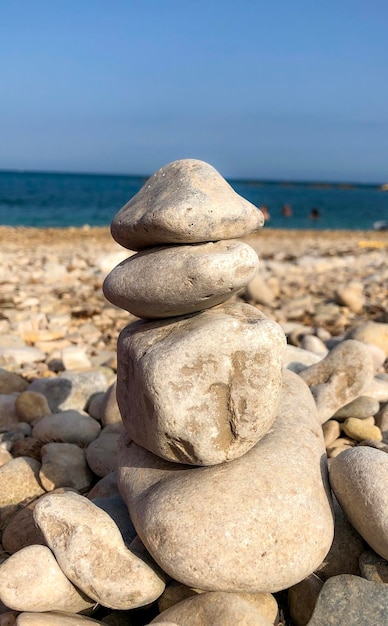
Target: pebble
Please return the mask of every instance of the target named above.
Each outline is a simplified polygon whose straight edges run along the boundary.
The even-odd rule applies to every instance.
[[[335,576],[326,581],[319,595],[312,618],[308,623],[308,626],[374,626],[388,623],[388,588],[383,585],[366,580],[360,577],[345,574],[343,575]]]
[[[63,372],[59,377],[44,379],[37,379],[29,385],[28,390],[41,393],[46,396],[49,405],[52,412],[55,413],[69,409],[82,410],[86,408],[88,402],[93,394],[101,391],[105,391],[108,387],[108,382],[105,375],[99,371],[87,371],[85,372]]]
[[[46,398],[43,394],[32,391],[27,391],[27,390],[20,393],[15,402],[15,410],[17,415],[20,420],[30,423],[39,418],[49,415],[51,411]]]
[[[76,370],[87,369],[91,367],[91,362],[89,358],[88,358],[84,349],[78,346],[66,346],[61,351],[61,358],[64,366],[66,370]]]
[[[18,615],[16,622],[16,626],[89,626],[92,624],[103,624],[103,622],[81,615],[75,615],[74,613],[56,612],[37,613],[23,612]]]
[[[359,563],[361,574],[364,578],[373,582],[386,584],[388,581],[388,562],[380,556],[371,550],[365,550],[360,556]]]
[[[5,561],[0,569],[0,599],[8,607],[17,611],[28,611],[39,612],[64,610],[76,613],[83,611],[94,606],[95,602],[77,590],[63,573],[50,549],[42,545],[31,545],[18,551]]]
[[[42,485],[46,491],[51,491],[60,487],[70,487],[81,492],[91,487],[94,477],[86,461],[84,450],[77,445],[69,443],[48,443],[42,447],[41,452],[42,465],[39,473],[39,477]]]
[[[350,521],[371,548],[384,558],[388,558],[388,493],[387,489],[388,473],[388,456],[384,453],[371,447],[359,446],[345,452],[334,459],[330,467],[330,482],[336,497]]]
[[[138,322],[123,330],[118,341],[118,366],[117,398],[125,427],[130,437],[140,445],[168,460],[196,465],[212,465],[239,457],[252,447],[269,429],[275,418],[281,383],[285,337],[280,327],[249,304],[233,303],[204,312],[199,316],[175,319],[168,324],[155,322]]]
[[[28,382],[19,375],[12,372],[7,371],[6,369],[0,368],[0,394],[5,394],[3,395],[11,394],[14,392],[21,392],[25,390],[28,386]]]
[[[39,475],[41,465],[37,460],[26,457],[14,458],[0,467],[0,483],[2,487],[0,491],[0,527],[4,528],[5,522],[7,522],[12,514],[15,513],[20,505],[44,493],[44,490],[41,485]]]
[[[361,282],[353,281],[346,285],[342,285],[337,288],[334,294],[336,302],[341,305],[349,308],[353,312],[357,313],[361,312],[365,304],[365,298],[363,294],[363,285]]]
[[[316,401],[319,418],[322,424],[329,419],[343,406],[361,395],[368,383],[373,379],[374,369],[371,355],[366,346],[361,342],[353,340],[348,340],[342,342],[332,349],[320,362],[305,369],[299,374],[308,385]]]
[[[38,420],[33,427],[32,432],[33,437],[44,442],[57,441],[68,443],[73,443],[82,446],[86,446],[98,437],[102,428],[99,423],[85,412],[78,410],[69,409],[63,411],[45,416]]]
[[[345,420],[348,418],[357,418],[362,419],[376,414],[380,408],[380,403],[375,398],[366,396],[359,396],[349,403],[339,409],[334,415],[334,419],[341,421]]]
[[[69,491],[62,494],[49,494],[38,502],[34,510],[34,518],[44,535],[48,546],[53,552],[63,572],[72,583],[89,597],[106,607],[121,610],[126,610],[149,604],[158,598],[164,590],[165,584],[159,575],[126,548],[119,529],[109,515],[86,498],[74,492]],[[105,564],[101,557],[102,553],[109,556]]]
[[[370,343],[375,345],[385,352],[386,357],[388,357],[388,323],[380,323],[372,321],[367,321],[349,330],[346,334],[346,338],[351,339],[355,339],[366,343]]]
[[[312,574],[296,585],[289,588],[288,593],[288,601],[291,617],[296,626],[306,626],[310,619],[314,610],[317,599],[324,583],[316,574]]]
[[[258,271],[258,259],[254,250],[249,246],[241,242],[229,240],[200,244],[193,246],[170,246],[146,250],[131,257],[112,270],[105,280],[103,286],[104,295],[109,301],[139,317],[149,319],[173,317],[207,309],[224,302],[250,282]]]
[[[209,592],[193,596],[184,600],[164,611],[151,621],[151,624],[161,624],[165,623],[180,624],[187,626],[203,626],[203,624],[210,624],[213,626],[245,626],[272,626],[273,622],[265,614],[259,607],[253,604],[246,599],[235,593],[215,592]]]
[[[116,424],[110,424],[104,427],[98,437],[87,446],[86,451],[86,458],[89,466],[97,476],[104,477],[117,469],[117,454],[116,454],[118,442],[124,430],[121,422]]]
[[[345,420],[342,426],[343,430],[347,436],[357,441],[362,441],[366,439],[371,439],[379,441],[383,440],[381,431],[378,427],[367,422],[367,418],[365,419],[361,419],[354,417],[350,417]]]
[[[255,275],[245,288],[244,293],[244,297],[248,303],[253,303],[260,304],[272,308],[275,304],[275,295],[273,290],[269,284],[260,273]]]

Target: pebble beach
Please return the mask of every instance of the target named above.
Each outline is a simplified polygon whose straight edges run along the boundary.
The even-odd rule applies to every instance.
[[[81,626],[90,622],[121,626],[154,623],[179,626],[247,624],[306,626],[383,624],[388,618],[388,501],[387,497],[388,453],[388,231],[299,231],[265,228],[240,240],[255,250],[259,259],[258,275],[231,297],[232,303],[249,305],[280,326],[287,339],[284,367],[297,377],[283,384],[297,389],[300,379],[311,391],[304,407],[315,398],[321,440],[328,462],[331,489],[334,493],[334,538],[317,566],[300,565],[300,583],[287,585],[276,571],[272,590],[256,592],[241,583],[233,594],[222,582],[216,590],[196,583],[195,575],[171,576],[175,563],[159,569],[169,556],[156,546],[158,565],[152,560],[127,514],[134,494],[121,497],[117,485],[117,447],[124,430],[116,399],[117,365],[117,339],[123,328],[138,318],[104,298],[102,287],[108,272],[133,254],[114,241],[108,227],[49,229],[0,227],[0,452],[1,508],[0,626],[51,624]],[[111,555],[121,555],[123,572],[111,584],[117,590],[125,577],[136,569],[127,554],[129,550],[148,568],[136,570],[132,604],[111,599],[114,594],[98,595],[76,584],[58,554],[66,549],[59,545],[55,561],[48,547],[58,546],[51,518],[57,500],[70,493],[68,507],[96,523],[88,537],[98,561],[93,585],[109,586]],[[149,469],[131,479],[141,483],[147,471],[168,473],[168,469],[138,455],[137,461]],[[135,526],[152,526],[139,504]],[[120,491],[123,496],[128,478],[122,469]],[[197,623],[191,615],[203,611],[207,621]],[[46,493],[52,494],[52,508],[43,503]],[[148,287],[145,275],[139,279],[143,293]],[[368,493],[368,506],[364,511],[361,493]],[[98,514],[96,510],[109,514],[112,526]],[[191,533],[189,516],[181,526]],[[329,523],[318,533],[330,535]],[[345,596],[350,600],[344,610],[340,600]],[[126,449],[119,456],[125,466]],[[280,562],[271,570],[284,567]]]

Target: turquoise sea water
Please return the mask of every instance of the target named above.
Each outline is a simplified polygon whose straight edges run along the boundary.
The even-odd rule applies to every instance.
[[[0,171],[0,225],[44,227],[60,227],[89,225],[94,226],[108,225],[114,215],[144,184],[147,177],[116,175],[72,174],[33,172],[12,172]],[[258,207],[267,205],[270,216],[267,225],[274,228],[307,229],[372,230],[374,222],[388,220],[388,192],[382,191],[378,185],[350,185],[286,182],[228,180],[232,187],[241,195]],[[286,203],[292,206],[292,217],[282,216],[282,208]],[[320,218],[315,220],[308,217],[312,208],[318,208]]]

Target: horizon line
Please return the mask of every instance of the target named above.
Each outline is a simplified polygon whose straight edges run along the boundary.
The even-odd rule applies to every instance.
[[[379,182],[359,182],[347,180],[338,180],[338,181],[319,179],[281,178],[259,178],[230,176],[226,177],[222,176],[228,181],[247,183],[256,183],[289,185],[296,184],[305,185],[307,184],[319,186],[365,186],[382,187],[387,185],[387,183]],[[118,177],[139,178],[147,180],[154,174],[149,174],[110,172],[102,172],[55,170],[19,168],[0,168],[0,174],[4,173],[21,174],[38,174],[59,175],[72,176],[76,175],[85,176],[97,176]]]

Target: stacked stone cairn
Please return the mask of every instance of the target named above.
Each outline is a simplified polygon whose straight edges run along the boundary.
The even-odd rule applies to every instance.
[[[383,573],[376,583],[357,575],[387,564],[386,481],[388,468],[378,427],[370,447],[343,443],[339,455],[331,453],[330,478],[336,497],[332,503],[328,479],[326,447],[339,435],[338,420],[344,420],[349,431],[357,409],[368,412],[361,394],[376,382],[373,350],[355,335],[343,338],[326,354],[300,368],[280,326],[237,296],[256,277],[259,258],[242,239],[263,227],[262,212],[238,195],[210,165],[193,159],[173,162],[154,174],[112,220],[112,236],[132,253],[106,276],[103,291],[109,301],[139,318],[120,332],[117,355],[117,398],[121,422],[108,425],[105,435],[117,473],[95,467],[95,474],[106,477],[93,487],[67,488],[55,488],[59,449],[79,448],[68,443],[48,443],[53,455],[43,465],[27,455],[13,458],[1,468],[1,480],[13,480],[14,490],[0,510],[3,547],[11,554],[0,566],[0,626],[81,626],[91,623],[126,625],[155,623],[173,626],[268,626],[278,623],[278,605],[272,594],[286,590],[294,624],[316,626],[335,621],[326,621],[325,603],[335,585],[339,586],[338,624],[358,624],[359,608],[350,609],[358,598],[373,597],[368,624],[384,623],[387,607]],[[44,440],[48,411],[34,425],[33,435]],[[44,392],[50,381],[35,381],[26,393]],[[87,450],[96,444],[100,427],[94,423]],[[60,416],[49,415],[58,440]],[[29,505],[24,507],[22,491],[28,482]],[[337,532],[333,543],[334,513]]]

